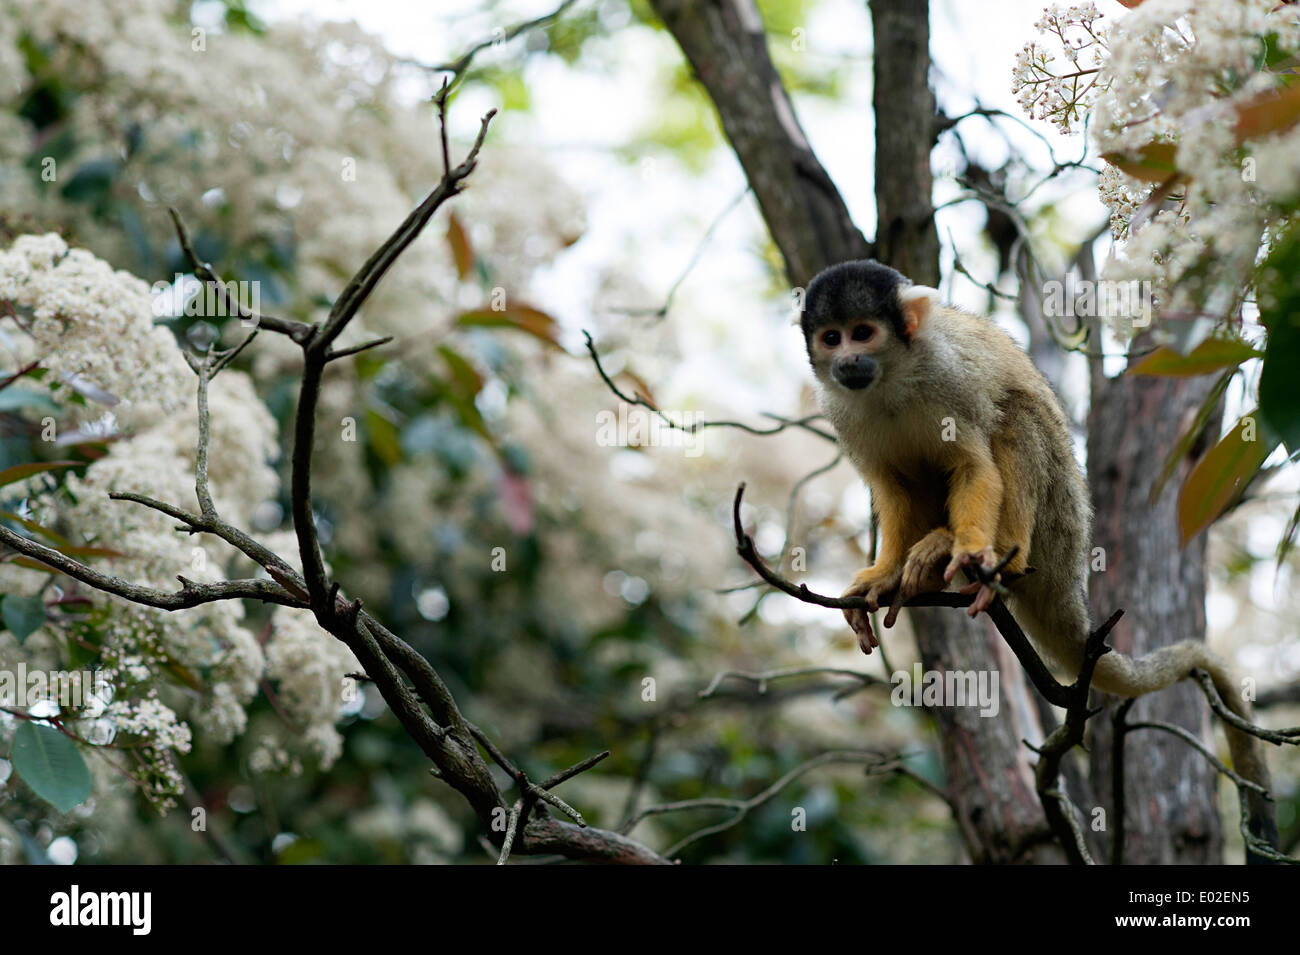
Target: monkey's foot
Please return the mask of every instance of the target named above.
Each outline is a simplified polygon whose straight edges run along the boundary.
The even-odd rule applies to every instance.
[[[848,608],[843,610],[846,621],[859,637],[859,645],[868,656],[874,647],[879,645],[870,622],[869,614],[878,610],[881,597],[897,589],[902,576],[902,565],[881,568],[878,564],[857,573],[842,597],[864,597],[867,604],[867,608]]]
[[[943,574],[944,581],[949,583],[960,569],[977,566],[988,572],[997,566],[998,559],[991,545],[978,549],[967,548],[954,545],[951,559]],[[975,597],[968,610],[968,616],[973,617],[987,609],[996,597],[994,590],[986,583],[975,581],[959,589],[961,593],[974,593]]]

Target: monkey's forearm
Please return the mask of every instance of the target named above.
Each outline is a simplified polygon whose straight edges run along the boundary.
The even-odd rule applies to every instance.
[[[952,473],[949,506],[950,523],[954,538],[954,556],[960,552],[975,554],[993,548],[1005,494],[1003,480],[990,454],[981,454],[958,466]]]

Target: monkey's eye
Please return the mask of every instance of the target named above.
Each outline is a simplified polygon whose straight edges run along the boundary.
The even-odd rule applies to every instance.
[[[833,330],[829,330],[823,334],[822,339],[823,344],[829,348],[835,348],[841,343],[841,335],[839,331]]]
[[[854,341],[863,342],[870,340],[874,334],[874,327],[864,324],[858,324],[852,331],[851,336]]]

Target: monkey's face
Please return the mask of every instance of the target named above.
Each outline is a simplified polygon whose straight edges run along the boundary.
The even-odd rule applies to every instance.
[[[846,262],[820,272],[809,284],[800,321],[814,374],[829,394],[869,394],[882,396],[881,387],[888,393],[890,380],[905,380],[908,367],[916,361],[911,349],[928,297],[922,303],[917,296],[933,291],[916,287],[897,271],[873,261]]]
[[[901,347],[887,323],[871,318],[860,318],[849,322],[825,324],[816,328],[807,344],[813,370],[824,383],[852,391],[861,391],[868,388],[881,377],[882,365],[888,363],[895,346]]]
[[[867,389],[882,376],[882,362],[887,362],[891,344],[904,345],[899,333],[905,331],[897,293],[909,284],[901,273],[873,261],[845,262],[824,270],[810,282],[806,293],[801,322],[813,371],[824,385],[856,392]]]

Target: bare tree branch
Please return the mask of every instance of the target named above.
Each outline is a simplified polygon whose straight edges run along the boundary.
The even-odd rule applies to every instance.
[[[624,831],[630,831],[646,818],[663,814],[702,809],[723,809],[731,811],[732,815],[722,822],[703,828],[679,841],[663,854],[670,858],[675,857],[680,851],[697,841],[734,827],[744,820],[750,812],[768,802],[794,781],[811,771],[827,764],[844,763],[863,763],[870,766],[891,764],[899,758],[895,755],[865,750],[835,750],[820,754],[792,769],[753,797],[746,799],[711,797],[679,801],[648,807],[637,812],[627,823]]]
[[[99,572],[70,557],[0,526],[0,543],[101,591],[144,605],[176,610],[215,600],[246,598],[311,610],[322,628],[349,647],[406,731],[433,763],[437,774],[466,798],[489,837],[499,841],[502,862],[512,851],[627,864],[667,864],[665,858],[623,835],[589,827],[576,809],[549,790],[607,757],[607,750],[535,785],[516,769],[512,774],[521,787],[521,798],[509,809],[479,752],[478,744],[510,772],[510,764],[489,739],[465,720],[449,690],[429,661],[365,610],[359,600],[348,600],[325,572],[311,500],[310,479],[317,399],[326,363],[381,344],[377,341],[335,351],[332,346],[402,252],[412,243],[440,206],[459,192],[473,170],[492,116],[490,111],[464,161],[446,169],[439,183],[349,281],[323,324],[312,325],[254,314],[233,303],[232,312],[256,325],[238,346],[198,358],[185,354],[197,376],[198,436],[195,489],[198,513],[133,492],[114,492],[109,497],[148,507],[176,519],[183,533],[213,533],[262,567],[273,578],[201,584],[181,578],[181,592],[169,593],[139,586]],[[251,536],[219,517],[208,481],[209,414],[207,389],[213,377],[239,355],[262,327],[285,335],[301,346],[305,358],[295,425],[291,483],[291,513],[304,569],[302,574]],[[181,245],[202,280],[222,287],[212,268],[198,259],[178,214],[171,212]],[[575,826],[552,818],[542,807],[543,803],[577,820]],[[494,823],[500,812],[509,812],[508,832],[500,832]]]
[[[224,600],[246,598],[292,607],[303,606],[302,602],[273,581],[256,579],[227,581],[208,584],[192,581],[182,576],[176,577],[182,586],[179,592],[169,592],[136,585],[117,577],[101,573],[76,560],[0,525],[0,542],[20,553],[55,569],[93,588],[139,604],[169,610],[188,609],[202,604]]]

